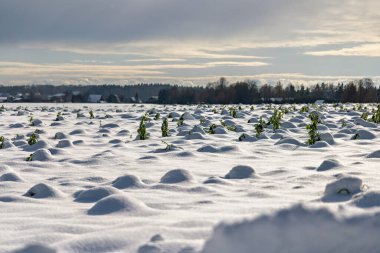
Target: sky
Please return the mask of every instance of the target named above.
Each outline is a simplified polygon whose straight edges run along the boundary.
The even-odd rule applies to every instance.
[[[213,0],[0,0],[0,84],[102,84],[106,83],[129,84],[144,82],[172,83],[186,85],[199,85],[225,77],[230,81],[256,80],[261,83],[282,81],[286,82],[312,84],[318,82],[339,82],[368,77],[380,85],[380,0]]]

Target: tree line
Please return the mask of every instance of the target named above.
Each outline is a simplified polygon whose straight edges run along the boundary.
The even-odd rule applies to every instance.
[[[360,103],[377,103],[380,99],[380,89],[375,86],[372,80],[367,78],[345,83],[331,84],[333,83],[319,83],[310,86],[289,84],[285,85],[279,82],[275,85],[264,84],[259,86],[256,82],[252,81],[237,82],[229,84],[225,78],[221,78],[217,82],[213,82],[204,87],[199,86],[195,87],[173,86],[160,90],[158,100],[162,104],[197,104],[201,103],[214,104],[223,104],[240,103],[245,104],[268,103],[313,103],[317,100],[323,100],[329,103],[345,102]]]

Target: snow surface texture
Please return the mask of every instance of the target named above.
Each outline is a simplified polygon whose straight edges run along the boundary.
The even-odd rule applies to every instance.
[[[366,110],[371,114],[376,105],[366,105],[366,109],[353,113],[353,105],[344,105],[348,110],[327,105],[317,108],[310,107],[310,111],[317,110],[322,121],[318,126],[322,140],[311,146],[306,145],[308,137],[305,127],[310,121],[308,113],[300,113],[301,104],[294,111],[290,105],[284,105],[290,111],[282,117],[280,130],[274,131],[270,125],[257,139],[254,125],[259,122],[260,116],[267,122],[274,110],[267,105],[257,105],[253,111],[247,106],[236,107],[237,118],[230,116],[228,107],[216,106],[80,104],[5,104],[5,110],[0,111],[0,135],[6,137],[0,154],[0,252],[50,252],[67,253],[71,252],[192,253],[213,253],[332,252],[336,253],[359,252],[369,253],[380,252],[380,169],[380,129],[377,124],[360,119],[360,115]],[[137,140],[137,129],[145,112],[151,120],[147,124],[148,140]],[[161,138],[162,117],[169,117],[169,137]],[[39,141],[33,145],[27,144],[33,132]],[[94,112],[95,119],[89,119],[90,110]],[[155,113],[160,113],[160,119],[154,120]],[[183,124],[176,124],[180,118],[184,119]],[[213,123],[214,134],[209,133]],[[62,116],[56,121],[58,112]]]

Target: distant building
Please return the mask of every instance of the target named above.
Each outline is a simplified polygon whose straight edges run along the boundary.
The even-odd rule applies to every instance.
[[[315,103],[316,105],[320,105],[324,103],[324,100],[316,100]]]
[[[103,99],[102,95],[94,94],[90,94],[87,100],[88,103],[100,103]]]
[[[48,100],[51,102],[55,102],[59,103],[61,102],[65,102],[65,96],[67,96],[63,93],[56,93],[56,94],[49,96],[48,95]]]
[[[1,95],[0,100],[0,102],[7,102],[8,100],[8,98],[6,97],[2,97]]]

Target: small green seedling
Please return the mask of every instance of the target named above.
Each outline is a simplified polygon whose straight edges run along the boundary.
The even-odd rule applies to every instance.
[[[147,138],[147,134],[146,127],[145,123],[144,118],[140,121],[139,129],[138,127],[137,133],[138,131],[138,136],[139,140],[146,140]]]
[[[261,134],[264,130],[264,128],[266,128],[268,124],[264,121],[262,116],[261,116],[258,123],[254,125],[254,127],[256,132],[255,136],[258,138],[259,138]]]
[[[316,113],[312,113],[308,116],[311,120],[311,124],[307,125],[306,128],[308,130],[309,138],[307,141],[308,145],[312,145],[316,142],[321,140],[319,132],[317,130],[317,125],[319,122],[319,115]]]
[[[94,119],[95,118],[93,110],[90,110],[89,114],[90,116],[89,115],[90,119]]]
[[[160,113],[156,113],[155,118],[154,116],[154,120],[159,120],[160,118]]]
[[[233,118],[235,118],[237,117],[237,111],[235,107],[231,107],[229,108],[230,114]]]
[[[377,110],[375,110],[373,115],[372,117],[372,121],[375,123],[379,124],[380,122],[380,105],[378,105]]]
[[[57,121],[61,120],[62,114],[61,112],[58,112],[56,117],[55,121]]]
[[[164,117],[163,122],[161,127],[162,137],[168,137],[169,135],[168,119],[166,118],[165,119]]]
[[[363,112],[361,116],[362,119],[367,121],[368,119],[368,115],[369,117],[368,112]]]
[[[351,140],[355,140],[359,139],[360,136],[359,133],[355,133],[351,138]]]
[[[302,106],[300,112],[303,113],[309,112],[309,107],[307,106]]]
[[[33,119],[34,121],[33,116],[30,116],[29,119],[29,124],[30,126],[34,126]]]
[[[216,124],[211,124],[208,130],[207,129],[207,133],[211,134],[215,134],[215,128],[217,127]]]
[[[182,126],[184,122],[184,115],[182,114],[177,122],[177,126]]]
[[[4,145],[5,138],[2,136],[0,136],[0,149],[2,149]]]
[[[28,140],[28,144],[31,145],[33,145],[37,143],[38,141],[37,135],[36,133],[32,133]]]
[[[240,135],[238,139],[238,141],[242,141],[247,138],[247,135],[244,133]]]
[[[272,124],[273,128],[274,131],[280,128],[281,123],[280,122],[280,121],[282,117],[282,113],[277,109],[275,109],[273,114],[271,118],[269,119],[269,123]]]
[[[33,154],[30,154],[26,159],[26,161],[32,161],[33,159]]]

